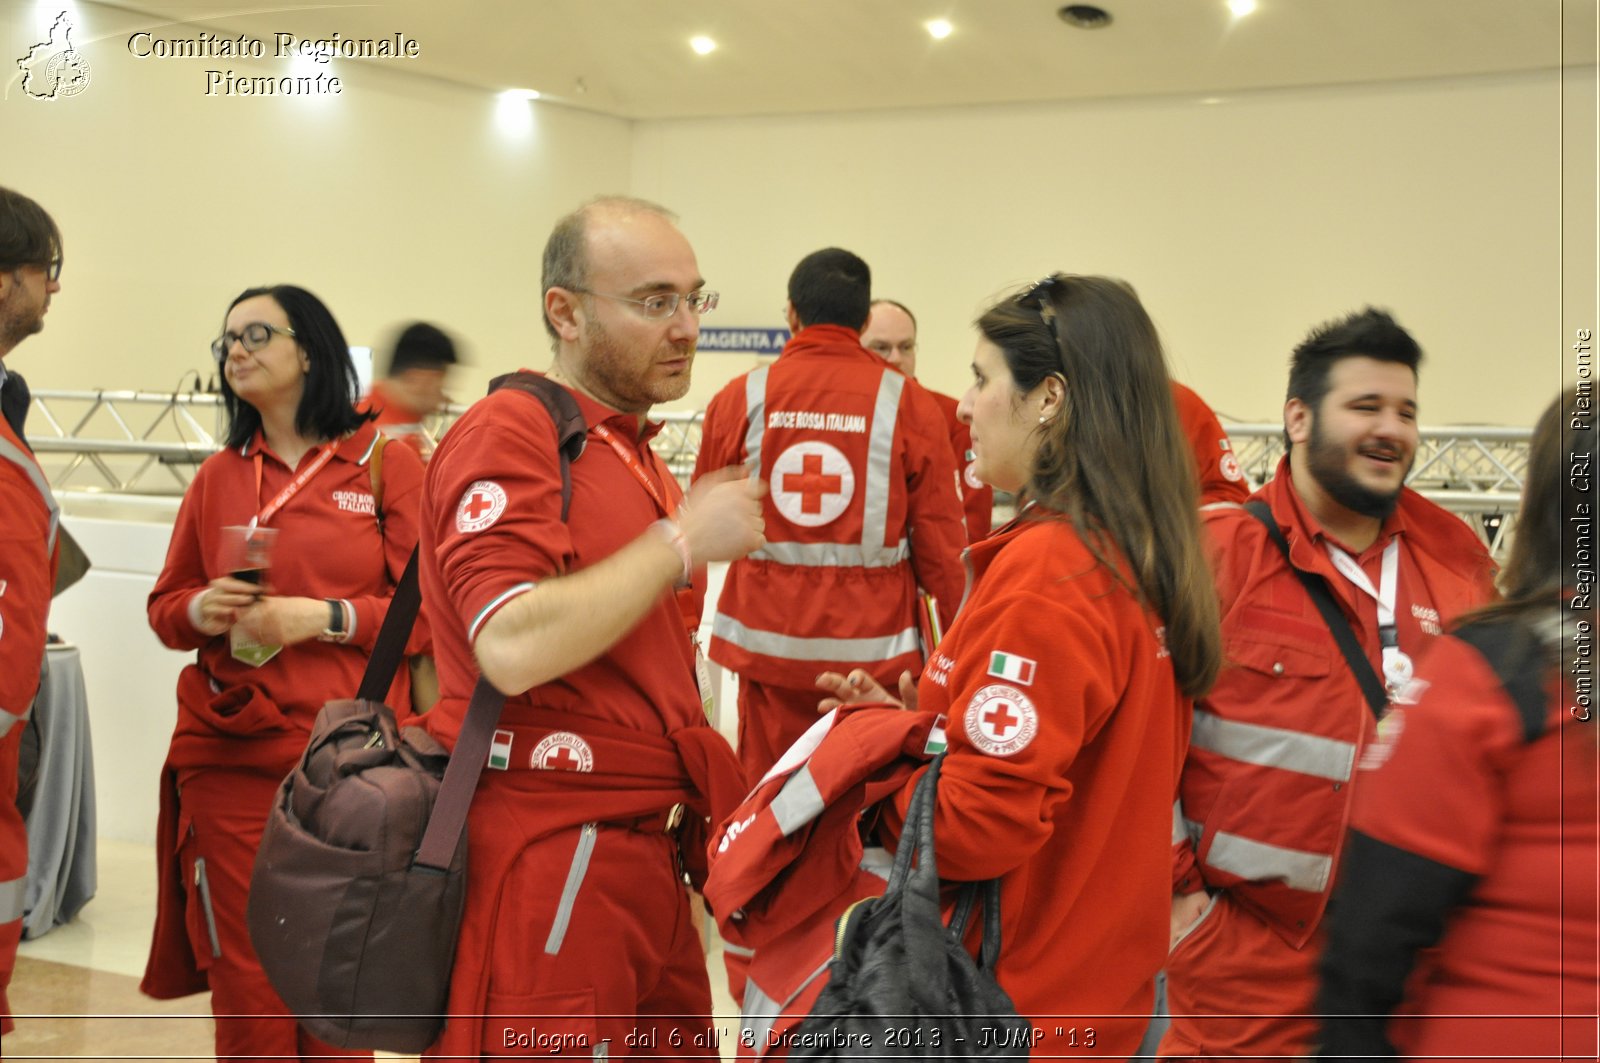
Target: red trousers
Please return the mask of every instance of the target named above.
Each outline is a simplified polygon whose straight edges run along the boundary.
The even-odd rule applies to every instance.
[[[1158,1049],[1159,1056],[1183,1059],[1227,1059],[1229,1063],[1306,1055],[1319,1025],[1312,1012],[1317,986],[1317,965],[1325,938],[1320,931],[1301,949],[1293,948],[1255,915],[1235,905],[1225,890],[1172,950],[1167,961],[1167,993],[1171,1024]]]
[[[18,786],[19,756],[25,725],[19,720],[0,741],[0,1033],[10,1033],[14,1028],[7,990],[12,979],[21,932],[28,859],[28,846],[24,821],[16,805]]]
[[[752,681],[741,676],[738,685],[738,711],[737,752],[749,786],[754,787],[789,747],[819,719],[818,703],[827,695],[815,687],[803,690]]]
[[[689,893],[677,870],[676,840],[670,835],[601,824],[565,829],[530,839],[517,830],[518,813],[507,806],[528,798],[496,787],[498,772],[486,772],[469,819],[469,850],[486,854],[469,872],[467,904],[452,977],[449,1020],[439,1041],[424,1054],[430,1058],[595,1058],[602,1042],[609,1057],[639,1055],[659,1059],[717,1059],[719,1054],[702,942],[689,911]],[[496,861],[486,847],[521,846],[507,861]]]
[[[180,864],[188,893],[186,912],[189,936],[199,967],[207,973],[216,1028],[216,1056],[219,1063],[241,1060],[298,1060],[329,1056],[372,1059],[371,1053],[337,1049],[303,1031],[268,982],[249,940],[245,912],[251,871],[278,781],[258,774],[215,769],[179,777],[180,831]]]

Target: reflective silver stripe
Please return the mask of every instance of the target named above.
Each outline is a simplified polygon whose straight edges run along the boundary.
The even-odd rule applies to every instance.
[[[888,534],[888,518],[895,433],[900,400],[906,377],[886,366],[882,373],[874,407],[865,476],[862,545],[867,556],[885,552],[884,544]]]
[[[802,766],[785,783],[771,803],[770,808],[776,818],[782,834],[786,837],[816,817],[826,806],[808,766]]]
[[[13,922],[21,919],[25,913],[26,876],[0,883],[0,924]]]
[[[874,549],[855,544],[820,543],[769,542],[749,556],[754,559],[769,560],[788,565],[808,567],[854,567],[861,568],[892,567],[910,559],[909,544],[903,538],[895,547]]]
[[[1190,834],[1186,828],[1187,822],[1183,816],[1182,811],[1181,801],[1175,801],[1173,809],[1172,843],[1176,845],[1190,839]]]
[[[782,1005],[764,992],[753,980],[747,979],[742,1007],[741,1022],[742,1029],[741,1042],[761,1049],[756,1053],[758,1057],[763,1054],[769,1031],[781,1013]]]
[[[469,644],[474,641],[480,627],[493,612],[510,599],[534,588],[538,584],[531,582],[527,582],[516,585],[499,595],[484,607],[474,619],[469,627],[467,634]]]
[[[591,822],[583,826],[550,932],[543,951],[550,956],[558,954],[569,925],[578,892],[586,875],[596,841],[597,823]]]
[[[45,504],[49,515],[49,530],[47,540],[47,554],[53,554],[56,546],[60,519],[59,508],[48,483],[38,465],[27,452],[17,447],[7,438],[0,436],[0,460],[6,460],[17,466],[30,480]]]
[[[859,864],[859,868],[887,881],[891,873],[895,854],[880,846],[865,848]]]
[[[750,372],[746,379],[747,429],[745,444],[748,463],[759,472],[761,460],[761,445],[765,427],[765,392],[769,367],[763,366]]]
[[[1329,883],[1332,867],[1331,856],[1267,844],[1218,830],[1214,835],[1205,859],[1207,865],[1251,881],[1281,880],[1291,888],[1313,892],[1322,892]]]
[[[1237,502],[1227,501],[1218,501],[1201,505],[1198,509],[1202,512],[1226,509],[1244,509],[1243,505]]]
[[[724,940],[722,946],[724,952],[731,955],[744,958],[752,958],[755,954],[755,950],[738,946]]]
[[[1196,709],[1194,713],[1191,745],[1239,761],[1260,766],[1283,769],[1341,782],[1350,779],[1356,757],[1356,746],[1351,743],[1284,729],[1226,720],[1212,713]]]
[[[8,734],[13,727],[26,721],[31,714],[32,705],[19,716],[0,709],[0,739]]]
[[[809,638],[785,635],[751,628],[719,612],[714,616],[712,629],[713,635],[748,651],[766,656],[801,661],[827,661],[878,662],[890,660],[903,654],[920,651],[918,629],[914,626],[889,636],[847,639],[843,638]]]

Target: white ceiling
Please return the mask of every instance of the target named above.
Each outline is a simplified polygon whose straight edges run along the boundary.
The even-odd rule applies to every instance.
[[[1057,17],[1058,0],[481,0],[369,0],[365,3],[222,7],[214,0],[137,0],[122,7],[181,22],[155,31],[161,36],[192,37],[202,29],[263,37],[283,30],[304,37],[385,37],[400,32],[420,42],[420,58],[384,66],[493,90],[525,88],[577,107],[632,119],[758,115],[1176,94],[1212,95],[1257,89],[1516,72],[1596,62],[1596,0],[1259,0],[1258,11],[1235,21],[1224,0],[1100,0],[1114,20],[1106,29],[1072,29]],[[955,31],[943,42],[931,39],[923,23],[948,18]],[[696,34],[711,36],[720,47],[702,58],[687,43]]]

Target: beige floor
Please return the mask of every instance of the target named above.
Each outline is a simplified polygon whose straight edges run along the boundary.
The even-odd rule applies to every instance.
[[[153,847],[103,840],[98,846],[98,893],[75,920],[34,941],[23,942],[9,994],[18,1029],[4,1039],[4,1060],[70,1059],[76,1061],[143,1059],[176,1060],[211,1058],[212,1030],[207,997],[203,994],[177,1001],[154,1001],[137,992],[154,918],[155,880]],[[719,944],[712,933],[707,956],[719,1029],[738,1032],[737,1012],[726,992]],[[723,1055],[733,1057],[732,1036],[724,1032]]]

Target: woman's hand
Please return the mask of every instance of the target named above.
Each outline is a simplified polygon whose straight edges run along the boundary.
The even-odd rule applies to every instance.
[[[198,630],[205,635],[216,636],[225,633],[238,621],[242,611],[249,607],[261,596],[262,588],[255,584],[231,577],[219,577],[212,580],[206,590],[200,595],[198,610]]]
[[[865,669],[854,669],[847,675],[827,671],[817,677],[816,686],[832,695],[819,701],[818,712],[824,714],[843,705],[862,703],[885,703],[912,710],[917,706],[916,680],[909,671],[902,672],[898,684],[901,698],[895,699]]]
[[[243,631],[259,644],[270,646],[286,646],[316,638],[326,630],[329,619],[329,608],[326,600],[298,597],[268,597],[261,598],[240,613],[237,622]]]

